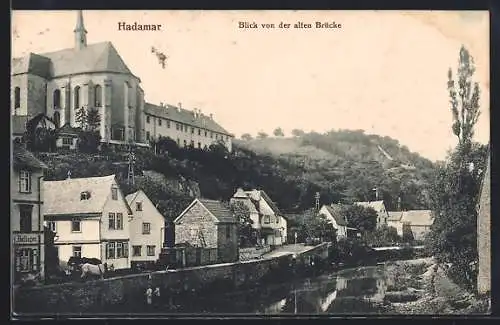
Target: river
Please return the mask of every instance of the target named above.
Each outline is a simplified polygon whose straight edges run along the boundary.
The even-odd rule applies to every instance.
[[[385,275],[384,266],[373,266],[353,268],[309,278],[296,279],[292,282],[271,285],[243,291],[216,295],[209,295],[202,297],[194,295],[177,301],[163,302],[153,310],[158,313],[205,314],[284,314],[359,314],[382,313],[379,303],[383,301],[387,286],[393,282]]]

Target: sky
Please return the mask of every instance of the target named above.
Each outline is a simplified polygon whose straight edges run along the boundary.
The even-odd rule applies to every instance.
[[[411,150],[431,160],[442,160],[457,141],[451,130],[452,119],[446,86],[448,68],[456,72],[460,45],[464,45],[474,58],[476,67],[475,80],[479,83],[481,91],[481,115],[475,129],[475,140],[482,143],[489,142],[489,15],[487,11],[468,12],[436,11],[418,12],[386,11],[96,11],[83,11],[88,43],[111,41],[132,72],[141,79],[146,101],[156,104],[163,102],[189,109],[196,108],[207,114],[212,113],[216,121],[237,137],[244,133],[255,135],[261,131],[269,134],[280,126],[288,137],[294,128],[322,133],[334,129],[363,129],[366,133],[392,137]],[[12,55],[17,58],[30,52],[43,53],[74,46],[74,30],[77,11],[12,11]],[[162,31],[118,31],[118,22],[145,24],[162,24]],[[341,23],[341,28],[311,29],[292,28],[296,22],[312,23],[317,21]],[[238,26],[238,22],[275,23],[276,29],[243,29]],[[164,70],[151,52],[152,46],[169,56]],[[291,23],[288,29],[279,28],[279,22]]]

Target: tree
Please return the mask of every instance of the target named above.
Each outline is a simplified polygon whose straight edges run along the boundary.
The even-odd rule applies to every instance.
[[[377,212],[373,208],[360,206],[362,205],[352,204],[354,205],[342,205],[342,213],[346,218],[350,227],[356,228],[363,233],[368,231],[372,231],[376,228],[377,218]]]
[[[246,140],[244,141],[248,141],[252,140],[252,136],[248,133],[245,133],[241,135],[241,139]]]
[[[479,100],[480,92],[478,83],[472,81],[472,77],[475,71],[474,60],[466,48],[462,45],[459,55],[459,63],[457,71],[458,81],[453,80],[452,68],[448,72],[448,89],[453,120],[452,131],[458,139],[459,145],[466,150],[471,143],[474,133],[473,129],[480,115],[479,106]]]
[[[85,107],[81,106],[83,107],[78,108],[75,114],[75,121],[78,126],[83,130],[86,129],[87,119],[87,112],[85,108]]]
[[[259,139],[264,139],[268,137],[268,134],[264,132],[258,132],[257,137]]]
[[[90,108],[87,113],[85,118],[86,122],[86,125],[89,131],[97,131],[99,128],[101,121],[101,117],[99,111],[95,108]]]
[[[293,129],[291,132],[293,136],[298,137],[302,136],[306,133],[303,130],[299,129]]]
[[[283,132],[282,128],[279,127],[277,128],[273,131],[274,136],[278,137],[282,137],[284,136],[284,132]]]
[[[323,214],[318,214],[317,212],[312,210],[307,210],[304,214],[303,224],[299,228],[298,237],[306,239],[311,239],[318,238],[322,241],[336,241],[336,230]]]
[[[449,81],[448,86],[453,121],[452,132],[458,139],[457,147],[450,153],[446,164],[438,166],[434,182],[430,192],[431,208],[434,218],[434,222],[427,238],[427,244],[439,263],[453,263],[449,273],[451,278],[457,283],[471,289],[476,286],[475,276],[471,276],[471,269],[469,263],[477,261],[477,213],[476,206],[486,158],[486,147],[473,142],[473,129],[479,116],[479,87],[476,82],[472,88],[472,76],[475,70],[472,58],[467,50],[462,46],[459,57],[458,78],[457,84],[452,78],[451,68],[448,72]]]
[[[370,232],[365,235],[366,242],[370,245],[375,247],[386,246],[391,246],[401,241],[401,237],[397,233],[397,228],[391,227],[385,225]]]
[[[246,205],[241,202],[232,202],[227,204],[232,213],[238,218],[238,227],[239,231],[240,247],[249,247],[257,245],[257,235],[255,230],[252,226],[253,222],[250,216],[250,211]]]
[[[402,229],[402,240],[406,243],[410,243],[414,241],[414,235],[410,224],[403,224]]]

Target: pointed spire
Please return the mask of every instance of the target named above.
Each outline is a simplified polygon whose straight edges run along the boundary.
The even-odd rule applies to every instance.
[[[83,15],[82,10],[78,10],[76,27],[75,27],[74,31],[75,35],[75,48],[77,49],[81,49],[87,46],[87,40],[86,36],[87,32],[84,25],[83,19]]]

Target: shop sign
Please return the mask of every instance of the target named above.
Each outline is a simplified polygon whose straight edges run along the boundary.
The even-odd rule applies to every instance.
[[[35,233],[24,233],[22,234],[14,234],[14,244],[35,244],[39,243],[39,234]]]

